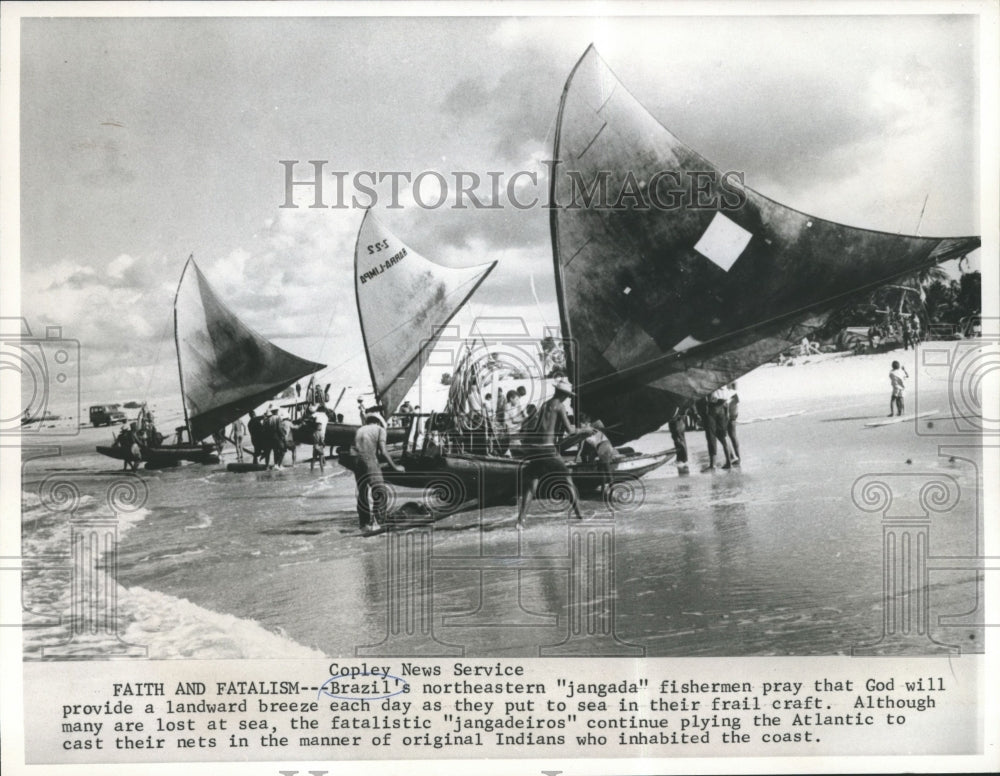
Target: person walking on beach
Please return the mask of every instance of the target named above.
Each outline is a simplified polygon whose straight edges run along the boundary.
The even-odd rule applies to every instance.
[[[237,418],[233,423],[231,429],[232,441],[236,449],[236,461],[242,463],[244,459],[244,453],[243,446],[247,431],[246,426],[241,418]]]
[[[570,383],[561,377],[554,383],[555,394],[538,409],[538,416],[531,445],[522,444],[522,448],[529,448],[525,464],[521,472],[521,490],[517,526],[518,530],[524,529],[524,518],[536,493],[540,480],[554,478],[564,479],[568,485],[571,505],[577,519],[582,519],[578,504],[578,497],[567,467],[555,445],[556,430],[564,430],[572,435],[575,431],[568,418],[564,401],[575,396]]]
[[[905,368],[897,361],[892,361],[892,369],[889,374],[890,382],[892,390],[890,400],[890,412],[887,416],[892,417],[895,409],[897,415],[901,417],[904,411],[904,403],[905,381],[909,376]]]
[[[388,500],[388,494],[379,461],[380,455],[397,473],[405,470],[392,459],[387,449],[387,424],[377,408],[370,408],[365,416],[365,423],[355,432],[354,449],[356,454],[354,471],[357,485],[357,508],[359,519],[359,526],[362,531],[376,531],[385,519]]]

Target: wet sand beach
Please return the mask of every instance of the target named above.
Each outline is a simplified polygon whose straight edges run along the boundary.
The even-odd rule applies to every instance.
[[[599,499],[584,501],[582,525],[543,501],[534,506],[521,536],[515,529],[515,504],[454,515],[425,530],[364,539],[358,531],[353,476],[331,460],[322,476],[303,462],[279,472],[229,474],[221,465],[138,472],[149,493],[140,507],[119,517],[116,586],[121,633],[126,642],[147,647],[150,658],[257,657],[382,654],[417,643],[422,655],[535,656],[560,644],[570,653],[699,656],[848,654],[860,644],[891,653],[899,645],[883,638],[883,567],[885,514],[928,515],[926,535],[931,557],[973,556],[981,539],[981,446],[953,406],[948,377],[902,350],[866,356],[822,355],[787,366],[766,365],[739,382],[741,467],[703,472],[707,448],[702,431],[688,432],[691,473],[663,466],[626,493],[613,518]],[[70,529],[66,512],[52,511],[40,489],[60,478],[74,482],[81,495],[76,515],[112,514],[103,497],[108,482],[119,478],[119,463],[95,454],[93,445],[107,441],[107,429],[82,429],[77,436],[47,439],[60,445],[62,454],[28,460],[23,464],[22,549],[26,558],[68,553]],[[975,570],[934,570],[929,575],[930,628],[918,641],[933,651],[934,641],[981,653],[983,630],[972,625],[980,591]],[[23,600],[39,623],[60,614],[63,623],[25,629],[25,657],[38,659],[44,646],[66,642],[70,601],[68,565],[25,563]],[[906,411],[921,418],[880,426],[865,425],[887,420],[891,360],[901,360],[912,376]],[[594,584],[574,587],[573,546],[614,557],[607,567],[588,555]],[[955,492],[932,512],[921,506],[920,488],[936,480]],[[888,482],[894,501],[888,512],[860,508],[877,506],[870,481]],[[673,446],[665,428],[631,445],[653,452]],[[401,546],[426,569],[388,565]],[[401,572],[426,583],[399,593]],[[608,617],[613,618],[613,638],[601,638]],[[421,492],[399,492],[398,501],[417,500]]]

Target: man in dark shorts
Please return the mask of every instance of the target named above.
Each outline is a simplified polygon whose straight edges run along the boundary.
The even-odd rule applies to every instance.
[[[354,473],[357,487],[357,508],[359,519],[359,527],[364,531],[376,531],[387,516],[388,494],[379,461],[380,457],[388,462],[391,468],[401,472],[404,468],[395,463],[387,449],[387,425],[378,407],[372,407],[365,414],[365,423],[355,432],[354,447],[356,454]]]
[[[267,460],[266,446],[264,442],[263,423],[264,417],[255,414],[254,410],[250,410],[247,427],[253,449],[253,463],[256,464],[260,461],[266,464]]]
[[[575,431],[568,418],[563,402],[575,396],[568,381],[560,379],[554,384],[555,395],[542,404],[538,411],[539,417],[529,444],[523,444],[521,449],[526,449],[525,463],[521,473],[521,496],[517,524],[519,530],[524,529],[524,517],[537,491],[539,482],[544,479],[548,486],[555,479],[564,479],[568,486],[572,510],[578,519],[582,519],[578,504],[578,496],[567,466],[555,445],[555,437],[557,428],[571,434]]]
[[[714,415],[711,410],[708,396],[704,396],[695,401],[695,408],[698,414],[704,430],[709,458],[708,464],[702,471],[709,471],[715,469],[715,461],[717,452],[715,422]]]
[[[712,427],[726,460],[723,469],[731,469],[734,464],[738,464],[738,459],[733,452],[728,433],[730,420],[729,415],[729,404],[732,394],[727,384],[711,392],[708,398],[709,413],[712,417]]]
[[[688,456],[687,445],[685,436],[687,423],[687,416],[686,412],[681,412],[680,407],[675,407],[673,415],[668,422],[668,427],[675,447],[676,455],[676,465],[679,472],[688,472]]]

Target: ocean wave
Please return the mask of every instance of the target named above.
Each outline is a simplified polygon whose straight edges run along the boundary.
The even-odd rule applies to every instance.
[[[276,634],[256,622],[209,610],[183,599],[138,587],[121,590],[119,601],[124,612],[125,628],[122,636],[126,642],[147,647],[150,659],[184,658],[213,659],[311,658],[325,657],[321,652],[298,643],[285,634]]]

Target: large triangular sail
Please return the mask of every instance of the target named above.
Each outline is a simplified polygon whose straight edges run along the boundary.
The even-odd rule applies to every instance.
[[[433,348],[446,325],[493,269],[497,262],[460,268],[443,266],[425,258],[405,244],[368,211],[361,224],[355,251],[355,277],[358,311],[374,390],[378,400],[389,413],[394,412],[418,377],[421,366],[421,355]]]
[[[979,237],[929,238],[884,233],[841,225],[796,211],[743,186],[738,176],[723,173],[675,138],[624,88],[591,45],[570,74],[562,98],[557,123],[550,190],[550,221],[563,337],[572,340],[570,368],[578,382],[581,408],[616,429],[616,441],[630,440],[661,426],[677,408],[765,363],[822,325],[831,313],[851,297],[928,266],[965,255],[979,246]]]
[[[202,439],[246,413],[301,378],[322,369],[324,365],[302,359],[271,343],[246,325],[219,299],[193,260],[189,258],[182,273],[174,303],[175,335],[183,401],[192,441]]]

